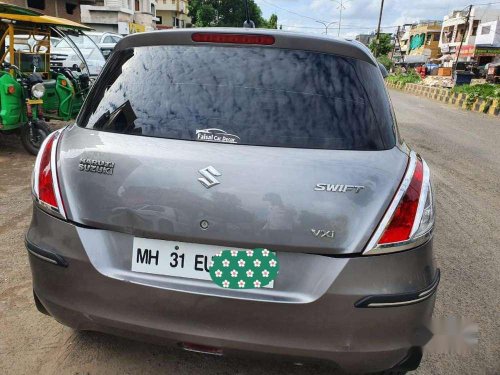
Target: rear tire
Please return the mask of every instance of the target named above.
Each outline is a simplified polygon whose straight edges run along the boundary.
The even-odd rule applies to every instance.
[[[28,123],[22,126],[20,132],[21,137],[21,141],[25,149],[31,154],[36,156],[43,142],[47,136],[51,133],[51,129],[46,122],[42,120],[38,120],[32,125],[33,132],[30,131],[30,126]]]

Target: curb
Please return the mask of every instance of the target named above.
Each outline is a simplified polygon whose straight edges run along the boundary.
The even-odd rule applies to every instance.
[[[468,95],[461,93],[453,93],[450,89],[437,87],[432,87],[414,83],[408,83],[405,85],[401,83],[395,84],[386,81],[386,86],[389,88],[401,90],[413,94],[426,97],[430,99],[457,106],[462,109],[474,112],[486,114],[493,116],[500,116],[500,99],[477,99],[472,103],[468,103],[467,99]]]

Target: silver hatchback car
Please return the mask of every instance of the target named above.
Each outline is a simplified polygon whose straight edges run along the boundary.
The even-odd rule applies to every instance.
[[[382,371],[403,372],[417,368],[430,335],[428,330],[440,275],[433,259],[432,244],[434,209],[429,169],[425,162],[401,140],[378,62],[364,46],[353,41],[266,30],[224,29],[190,29],[131,35],[120,41],[91,91],[75,124],[51,134],[42,146],[33,173],[34,214],[26,239],[33,276],[34,299],[39,310],[78,330],[93,330],[164,343],[174,343],[185,349],[219,355],[254,352],[334,362],[348,372]]]

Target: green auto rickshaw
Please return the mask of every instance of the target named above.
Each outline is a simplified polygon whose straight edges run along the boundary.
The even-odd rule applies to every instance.
[[[90,71],[85,58],[72,39],[84,36],[83,31],[90,29],[83,25],[64,19],[49,16],[24,8],[0,2],[0,133],[7,134],[15,132],[19,134],[23,145],[29,153],[36,155],[44,139],[52,131],[46,121],[55,120],[69,121],[77,116],[90,87]],[[76,56],[81,63],[68,66],[65,62],[69,54],[51,53],[55,43],[62,43],[73,48],[72,58]]]

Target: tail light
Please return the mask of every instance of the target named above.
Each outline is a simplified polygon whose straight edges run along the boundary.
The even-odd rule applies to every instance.
[[[32,188],[35,201],[42,209],[51,214],[66,220],[66,215],[59,188],[56,164],[56,152],[58,143],[61,137],[62,131],[57,131],[48,136],[43,143],[39,151],[35,164],[32,180]]]
[[[410,156],[410,161],[401,185],[388,209],[362,255],[372,255],[388,253],[406,250],[421,245],[431,237],[434,224],[434,205],[430,180],[430,172],[426,163],[413,152]]]

